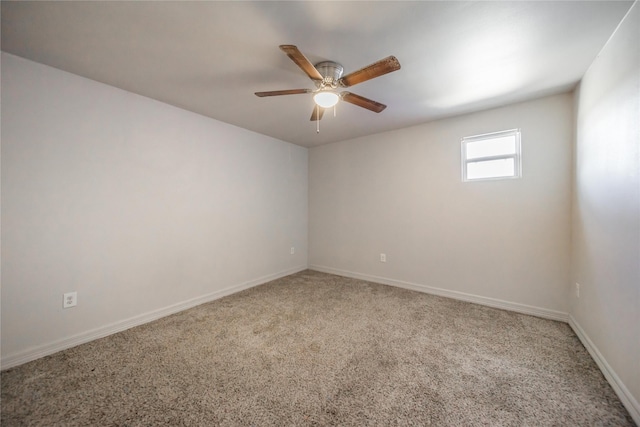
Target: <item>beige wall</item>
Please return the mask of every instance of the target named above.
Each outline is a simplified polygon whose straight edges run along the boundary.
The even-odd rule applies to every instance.
[[[576,113],[575,178],[573,196],[572,289],[570,300],[571,321],[611,382],[617,386],[617,390],[634,416],[636,422],[640,423],[640,304],[640,53],[638,42],[640,38],[640,6],[636,3],[618,29],[585,75],[576,94]],[[575,293],[575,282],[580,283],[580,298]]]
[[[566,300],[569,275],[571,143],[572,137],[572,98],[568,93],[376,135],[313,148],[309,155],[309,200],[310,206],[309,261],[312,268],[404,286],[566,320]],[[462,183],[461,179],[460,138],[467,136],[520,127],[522,133],[523,175],[521,179]],[[386,253],[387,263],[380,262],[380,253]]]
[[[307,266],[307,150],[80,77],[2,53],[2,283],[1,314],[3,367],[133,325]],[[62,310],[63,292],[78,291],[78,307]],[[296,255],[290,255],[290,246],[296,246]]]

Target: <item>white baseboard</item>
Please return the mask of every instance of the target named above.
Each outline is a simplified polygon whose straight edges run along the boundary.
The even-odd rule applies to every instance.
[[[57,352],[135,327],[220,298],[278,279],[307,269],[306,265],[293,268],[265,276],[232,286],[198,297],[194,298],[163,308],[149,312],[91,330],[79,334],[4,357],[0,362],[2,371]]]
[[[611,386],[637,425],[640,425],[640,403],[634,397],[623,383],[595,345],[573,316],[569,315],[569,324],[596,363]]]
[[[417,291],[478,304],[548,319],[566,322],[569,320],[568,314],[563,312],[516,303],[492,298],[475,295],[457,291],[453,291],[429,286],[365,274],[348,271],[317,265],[310,265],[309,269],[332,274],[364,280]]]

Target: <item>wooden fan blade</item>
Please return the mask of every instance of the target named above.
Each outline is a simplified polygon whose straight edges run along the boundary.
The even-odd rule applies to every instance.
[[[315,107],[314,105],[313,111],[311,116],[310,121],[314,121],[321,120],[323,116],[325,109],[316,105]]]
[[[401,68],[399,61],[394,56],[390,56],[359,70],[351,73],[339,79],[339,83],[344,87],[352,86],[397,70]]]
[[[341,95],[342,100],[346,102],[351,103],[360,107],[370,110],[374,112],[379,113],[385,109],[386,105],[377,102],[363,97],[349,92],[342,92]]]
[[[309,89],[292,89],[290,90],[269,91],[263,92],[256,92],[255,95],[259,97],[275,96],[286,95],[298,94],[309,93],[313,91]]]
[[[292,45],[279,45],[280,49],[285,52],[290,59],[294,62],[313,80],[323,80],[323,77],[311,62],[300,52],[296,46]]]

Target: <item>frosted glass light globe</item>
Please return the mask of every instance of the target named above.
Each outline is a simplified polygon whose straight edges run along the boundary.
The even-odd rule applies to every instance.
[[[323,108],[328,108],[332,107],[338,103],[340,97],[336,93],[327,91],[322,91],[324,92],[319,92],[315,94],[313,98],[315,103],[319,106]]]

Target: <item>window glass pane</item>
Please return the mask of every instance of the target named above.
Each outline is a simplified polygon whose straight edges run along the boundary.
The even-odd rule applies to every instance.
[[[466,164],[467,170],[467,180],[476,179],[506,177],[515,176],[515,158],[508,158],[506,159],[502,159],[485,161],[471,162]]]
[[[466,147],[466,159],[472,159],[493,156],[516,154],[516,139],[514,134],[500,137],[475,141],[467,142]]]

